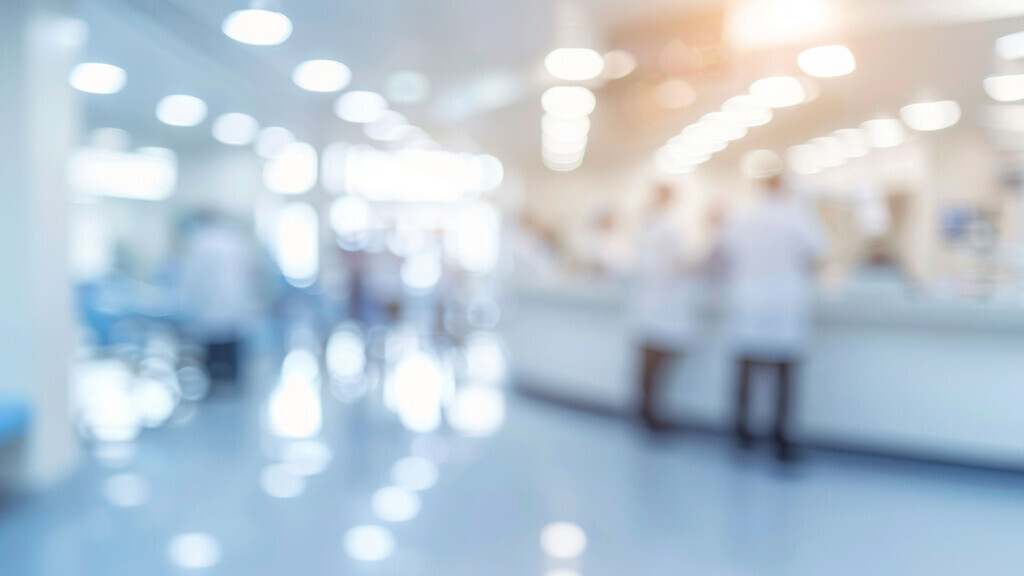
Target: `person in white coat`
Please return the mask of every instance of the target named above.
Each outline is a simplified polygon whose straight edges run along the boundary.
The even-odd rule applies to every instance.
[[[676,202],[674,190],[666,184],[656,187],[654,196],[641,224],[636,241],[636,274],[632,296],[632,319],[641,362],[640,381],[640,416],[651,430],[660,430],[667,427],[657,416],[659,377],[666,364],[678,362],[683,353],[691,344],[695,330],[695,321],[691,303],[691,286],[686,270],[687,262],[681,231],[672,216]]]
[[[808,339],[814,265],[822,258],[826,248],[826,235],[812,208],[795,197],[778,170],[762,179],[762,196],[752,208],[734,217],[723,232],[721,249],[727,272],[730,326],[738,360],[738,379],[736,392],[735,429],[742,448],[750,447],[754,441],[748,425],[751,386],[755,368],[772,369],[777,373],[777,391],[773,434],[778,458],[786,461],[793,456],[789,433],[790,414],[793,402],[793,379]]]

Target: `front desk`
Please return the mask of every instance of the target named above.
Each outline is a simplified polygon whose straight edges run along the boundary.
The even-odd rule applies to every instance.
[[[892,294],[886,297],[848,295],[831,297],[820,296],[815,303],[814,340],[799,375],[794,435],[800,443],[979,465],[1024,469],[1024,305],[933,301]],[[625,285],[616,283],[517,285],[504,329],[517,388],[527,393],[623,414],[634,414],[637,404],[638,355],[631,335]],[[664,375],[663,418],[673,423],[726,431],[730,430],[734,367],[721,313],[710,291],[703,309],[705,335],[680,365]],[[766,394],[758,404],[767,409]]]

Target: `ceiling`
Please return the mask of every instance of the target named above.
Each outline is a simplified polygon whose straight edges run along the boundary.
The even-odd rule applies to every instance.
[[[79,0],[79,11],[91,28],[85,59],[112,63],[127,69],[130,81],[121,93],[110,96],[84,95],[88,128],[112,126],[129,130],[136,146],[155,145],[195,151],[217,145],[209,135],[209,122],[193,129],[162,126],[153,115],[156,102],[165,94],[191,93],[208,101],[211,117],[230,111],[248,112],[265,125],[279,124],[296,132],[300,138],[321,145],[336,139],[362,140],[362,134],[330,113],[334,96],[305,92],[291,83],[291,71],[297,63],[316,57],[343,60],[353,70],[352,88],[381,91],[387,74],[404,69],[423,71],[431,81],[431,96],[425,103],[398,109],[450,147],[493,152],[506,161],[529,168],[539,165],[539,93],[549,81],[539,68],[556,35],[556,5],[550,0],[376,0],[367,3],[330,0],[280,0],[279,6],[294,21],[293,37],[278,47],[255,47],[238,44],[220,33],[221,22],[228,13],[246,7],[245,0]],[[930,92],[961,100],[969,117],[985,102],[980,79],[993,71],[992,40],[1001,34],[1024,29],[1024,3],[989,0],[835,0],[843,17],[830,37],[848,44],[858,57],[859,69],[851,76],[822,82],[822,95],[815,103],[782,112],[777,120],[737,147],[790,143],[859,122],[880,112],[895,113],[900,102]],[[800,45],[747,52],[732,50],[721,73],[692,79],[700,95],[693,107],[640,130],[616,115],[615,86],[605,87],[610,105],[595,118],[593,157],[597,159],[648,152],[670,134],[740,92],[766,68],[792,65]],[[592,0],[584,3],[598,44],[642,32],[654,23],[684,23],[695,15],[723,9],[723,0]],[[490,96],[474,107],[471,101],[482,93]]]

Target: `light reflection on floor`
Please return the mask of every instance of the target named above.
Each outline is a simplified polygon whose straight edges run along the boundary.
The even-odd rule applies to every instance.
[[[134,443],[101,443],[87,453],[83,470],[67,483],[40,497],[0,500],[0,573],[22,575],[223,574],[248,576],[302,574],[617,576],[631,574],[749,575],[1014,574],[1024,565],[1024,480],[1015,476],[817,454],[794,474],[784,473],[765,457],[742,460],[717,438],[680,435],[655,442],[626,422],[576,412],[503,393],[493,374],[505,361],[485,336],[461,352],[466,362],[426,369],[421,362],[444,355],[415,356],[411,380],[395,386],[432,405],[429,413],[399,399],[390,407],[381,393],[335,398],[330,374],[321,375],[302,353],[283,362],[270,358],[255,362],[254,378],[243,393],[214,393],[182,422],[142,432]],[[380,358],[393,368],[417,351],[404,336],[383,343]],[[346,385],[355,381],[350,366],[363,363],[347,334],[335,345]],[[443,380],[450,372],[459,385],[451,391]],[[438,401],[446,407],[445,420],[435,418]],[[286,406],[273,416],[283,390]]]

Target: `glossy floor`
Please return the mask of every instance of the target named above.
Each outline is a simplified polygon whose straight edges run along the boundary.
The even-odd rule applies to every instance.
[[[0,573],[23,576],[220,574],[240,576],[358,574],[426,576],[625,575],[855,575],[1020,574],[1024,567],[1024,481],[1019,476],[815,453],[794,472],[782,470],[760,453],[743,459],[716,438],[679,435],[655,443],[627,422],[572,411],[511,395],[503,430],[487,438],[410,434],[374,403],[324,402],[324,427],[317,443],[279,443],[265,431],[266,392],[256,385],[248,393],[214,395],[191,417],[143,435],[130,449],[106,446],[88,453],[82,470],[59,488],[40,496],[0,501]],[[572,523],[547,532],[543,549],[541,534],[548,525]],[[410,489],[379,492],[393,483]],[[438,464],[435,484],[430,463]]]

